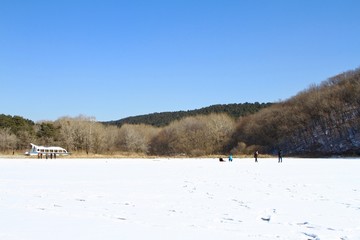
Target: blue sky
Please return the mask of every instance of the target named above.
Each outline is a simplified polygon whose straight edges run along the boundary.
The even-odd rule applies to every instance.
[[[300,1],[222,0],[147,0],[141,1],[83,0],[41,1],[1,0],[0,5],[0,113],[23,116],[34,121],[45,120],[55,120],[61,117],[83,115],[95,117],[99,121],[115,120],[130,116],[167,111],[190,110],[216,104],[252,102],[272,102],[287,99],[313,84],[317,84],[334,75],[360,66],[360,0],[304,0]]]

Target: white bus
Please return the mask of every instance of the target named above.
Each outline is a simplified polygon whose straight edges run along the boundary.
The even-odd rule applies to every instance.
[[[31,147],[31,149],[29,152],[25,152],[25,155],[32,156],[38,156],[38,158],[42,158],[42,156],[53,158],[53,157],[56,158],[56,156],[63,155],[69,155],[69,152],[65,149],[60,147],[54,146],[46,147],[42,146],[38,146],[32,143],[30,143]]]

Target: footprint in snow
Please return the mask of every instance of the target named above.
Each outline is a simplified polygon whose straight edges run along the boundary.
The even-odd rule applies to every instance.
[[[276,209],[272,209],[270,210],[266,210],[261,214],[260,219],[267,222],[270,222],[271,219],[274,214],[276,214]]]
[[[316,234],[303,232],[304,235],[308,237],[310,237],[310,239],[308,240],[320,240],[320,238],[318,238],[318,236]]]
[[[221,223],[228,222],[232,222],[235,220],[231,218],[222,218]]]
[[[271,217],[272,216],[268,215],[260,218],[262,219],[261,220],[265,221],[270,222],[271,218]]]
[[[310,223],[308,222],[304,222],[302,223],[298,223],[296,224],[300,226],[304,225],[308,225]]]

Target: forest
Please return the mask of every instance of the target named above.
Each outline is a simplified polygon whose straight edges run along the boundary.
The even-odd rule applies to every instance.
[[[21,152],[28,148],[30,142],[40,145],[59,145],[74,153],[101,154],[130,154],[160,156],[204,156],[226,154],[251,154],[258,149],[261,154],[274,154],[278,149],[282,149],[284,154],[296,156],[360,155],[360,69],[355,69],[330,78],[318,85],[313,85],[290,99],[273,104],[251,104],[229,105],[228,110],[224,111],[226,105],[215,105],[196,113],[187,110],[187,114],[176,112],[169,118],[166,113],[150,114],[107,123],[97,122],[95,118],[86,116],[70,117],[62,117],[55,121],[41,122],[37,123],[19,116],[0,115],[0,151],[4,153]],[[238,107],[248,107],[248,111],[233,113],[230,109]],[[213,109],[223,109],[218,111]]]
[[[23,151],[28,148],[30,142],[39,145],[59,145],[74,153],[111,154],[127,154],[132,153],[150,155],[187,155],[192,156],[197,155],[216,154],[223,151],[223,144],[228,141],[235,127],[236,119],[240,116],[247,116],[271,105],[271,103],[246,103],[242,104],[233,104],[215,105],[197,110],[159,113],[145,115],[127,118],[111,122],[97,122],[95,118],[86,116],[70,117],[62,117],[55,121],[47,121],[36,123],[18,116],[0,115],[0,152],[9,153],[15,151]],[[190,147],[195,142],[199,143],[198,147]],[[171,140],[165,137],[171,134]],[[165,145],[163,141],[169,141]]]
[[[104,122],[106,124],[115,125],[120,127],[124,124],[143,124],[150,125],[158,127],[162,127],[166,126],[175,121],[187,117],[201,115],[208,115],[214,113],[219,113],[217,114],[225,113],[234,118],[238,118],[241,116],[246,116],[255,113],[264,108],[268,107],[272,105],[272,103],[258,103],[260,102],[251,103],[245,102],[247,103],[231,104],[220,104],[202,108],[200,109],[185,111],[167,112],[155,113],[137,116],[124,118],[116,121]]]

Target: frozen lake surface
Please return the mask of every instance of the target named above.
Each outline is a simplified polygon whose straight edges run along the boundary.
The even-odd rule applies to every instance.
[[[259,163],[254,163],[253,159],[236,159],[232,162],[221,163],[216,159],[59,159],[54,160],[22,159],[0,159],[0,240],[8,240],[91,239],[215,239],[336,239],[341,240],[360,239],[360,159],[285,159],[281,165],[275,159],[259,159]]]

